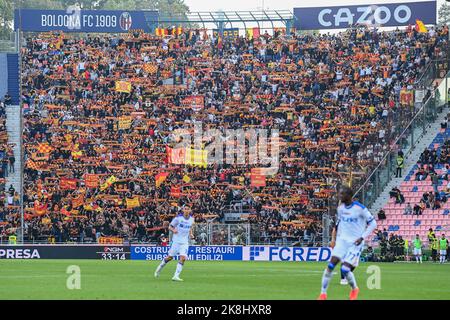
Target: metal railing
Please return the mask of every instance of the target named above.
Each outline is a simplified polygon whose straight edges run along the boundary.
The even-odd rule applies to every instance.
[[[396,170],[396,159],[398,151],[402,150],[405,156],[409,155],[415,148],[417,143],[427,132],[427,130],[432,123],[434,123],[439,113],[443,110],[442,106],[445,104],[445,100],[437,100],[436,95],[437,91],[448,90],[447,79],[444,79],[439,87],[435,91],[435,96],[431,95],[417,112],[410,122],[390,147],[380,162],[361,186],[355,191],[355,197],[359,198],[365,205],[369,207],[373,205],[376,200],[393,177]]]
[[[13,42],[15,41],[4,40],[0,40],[0,52],[3,53],[15,53],[17,52],[15,43]]]

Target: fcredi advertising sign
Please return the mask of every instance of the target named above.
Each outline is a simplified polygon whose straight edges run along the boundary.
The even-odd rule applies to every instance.
[[[347,28],[354,25],[362,25],[384,27],[389,27],[415,25],[416,20],[420,20],[425,24],[436,24],[436,1],[424,1],[420,2],[412,2],[389,4],[373,4],[363,5],[341,6],[294,8],[294,14],[296,18],[295,27],[298,30],[305,30],[336,29]]]

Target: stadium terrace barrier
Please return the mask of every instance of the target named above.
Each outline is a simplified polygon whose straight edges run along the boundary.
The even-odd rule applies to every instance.
[[[169,250],[169,246],[135,245],[110,245],[106,246],[94,245],[2,245],[0,248],[0,259],[89,259],[112,260],[160,260],[167,256]],[[190,246],[188,254],[189,260],[206,261],[226,261],[290,261],[307,262],[318,261],[322,262],[330,260],[331,254],[331,249],[326,247],[292,247],[270,246]]]

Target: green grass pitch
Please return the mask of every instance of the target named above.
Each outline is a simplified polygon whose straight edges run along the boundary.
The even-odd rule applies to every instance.
[[[293,300],[316,299],[319,292],[322,272],[327,263],[295,262],[248,262],[220,261],[187,261],[181,276],[185,281],[181,283],[170,281],[177,263],[172,261],[162,270],[160,278],[154,279],[153,273],[159,261],[129,261],[77,260],[0,260],[0,299],[165,299],[186,299],[190,300],[205,299],[227,300],[232,299],[284,299]],[[450,264],[440,265],[427,262],[421,265],[414,263],[382,263],[376,264],[362,263],[355,272],[360,290],[360,299],[450,299]],[[337,271],[329,288],[328,299],[347,299],[350,288],[339,284],[340,277]],[[69,265],[79,266],[81,275],[81,290],[68,290],[66,284],[69,276],[66,272]],[[381,274],[381,289],[368,289],[367,280],[372,274],[366,273],[370,265],[379,266]]]

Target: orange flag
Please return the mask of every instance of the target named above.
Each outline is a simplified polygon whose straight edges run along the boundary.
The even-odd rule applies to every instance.
[[[47,143],[41,143],[39,144],[37,149],[38,153],[42,153],[45,154],[49,153],[54,149]]]
[[[155,176],[155,179],[156,187],[160,187],[160,186],[167,178],[169,174],[170,173],[164,172],[160,173]]]
[[[42,215],[46,214],[47,210],[47,204],[42,204],[38,201],[36,200],[34,203],[34,210],[35,214],[40,215]]]

